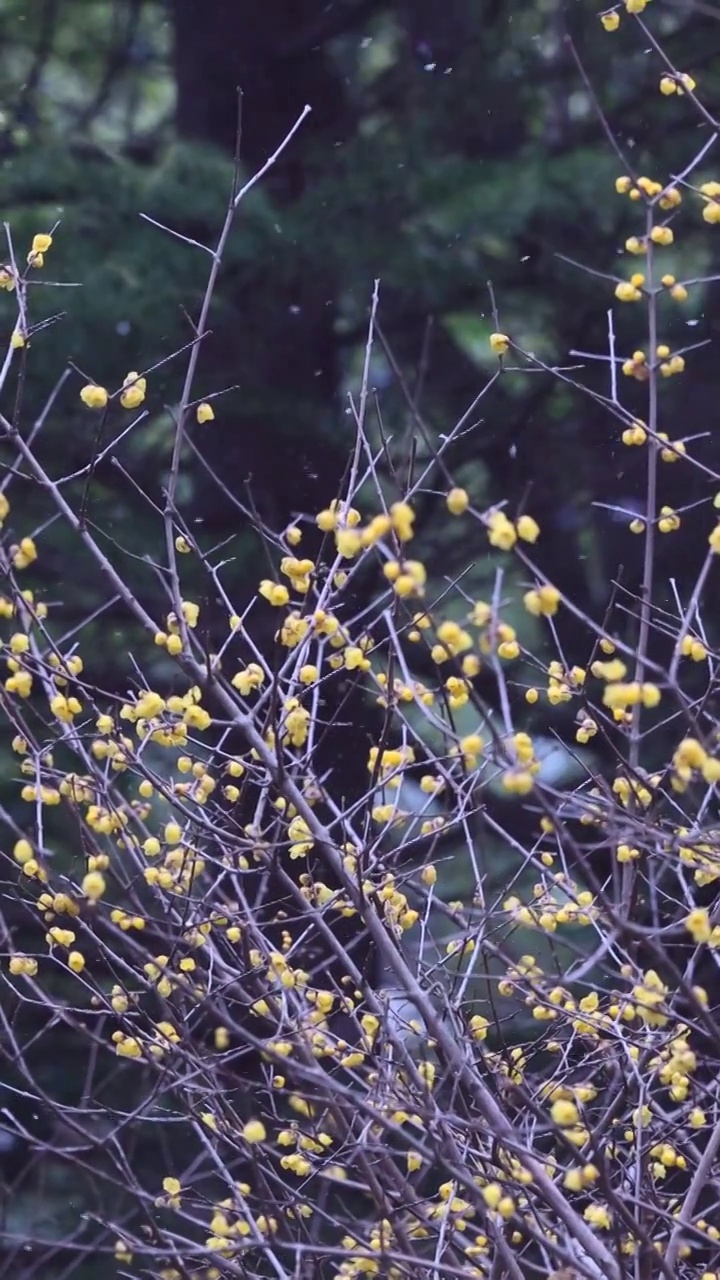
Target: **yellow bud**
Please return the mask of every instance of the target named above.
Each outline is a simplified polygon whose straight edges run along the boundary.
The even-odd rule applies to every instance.
[[[492,333],[489,340],[492,351],[498,355],[502,355],[506,353],[510,344],[510,340],[508,336],[503,333]]]
[[[462,488],[457,487],[451,489],[448,493],[446,499],[447,508],[451,514],[456,515],[463,514],[467,509],[469,505],[469,497],[466,490]]]
[[[82,401],[88,408],[99,409],[105,408],[109,399],[107,390],[103,387],[95,384],[88,384],[81,389],[80,396]]]
[[[264,1142],[266,1138],[266,1129],[262,1122],[258,1120],[252,1120],[245,1124],[242,1132],[244,1140],[252,1145]]]
[[[102,874],[98,871],[86,873],[82,881],[82,889],[86,896],[92,901],[99,899],[104,894],[106,887],[106,881]]]

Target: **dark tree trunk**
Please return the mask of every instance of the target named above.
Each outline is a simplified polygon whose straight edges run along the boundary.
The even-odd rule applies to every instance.
[[[308,136],[328,135],[328,142],[344,117],[344,97],[342,83],[329,65],[323,44],[314,42],[319,20],[327,9],[326,0],[268,0],[262,5],[253,0],[173,0],[177,97],[176,125],[182,137],[208,141],[232,149],[235,138],[238,88],[243,94],[242,156],[251,168],[259,166],[280,142],[307,103],[314,111],[304,135],[274,172],[274,187],[281,175],[288,197],[303,189],[302,158]]]
[[[273,523],[288,520],[292,511],[317,509],[335,495],[344,467],[344,453],[327,443],[338,437],[332,429],[338,414],[338,374],[334,328],[336,288],[331,271],[306,270],[303,246],[297,245],[297,271],[286,264],[293,251],[285,239],[278,242],[284,253],[281,282],[271,246],[266,259],[257,263],[257,285],[235,301],[241,321],[235,332],[218,331],[207,345],[201,374],[240,383],[240,396],[232,402],[233,430],[223,432],[221,464],[224,482],[245,498],[247,483],[262,514]],[[278,204],[279,224],[308,188],[310,156],[329,157],[348,125],[343,85],[319,39],[328,5],[322,0],[171,0],[175,34],[176,119],[179,136],[189,141],[206,142],[231,152],[235,144],[239,89],[242,93],[241,158],[244,172],[255,172],[281,143],[307,103],[313,112],[263,183],[263,191]],[[204,514],[219,524],[231,514],[217,491],[206,497]],[[328,230],[319,226],[310,233],[322,237]]]

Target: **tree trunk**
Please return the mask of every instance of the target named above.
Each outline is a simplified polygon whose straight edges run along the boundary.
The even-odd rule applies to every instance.
[[[270,521],[286,521],[293,511],[317,509],[335,495],[344,468],[345,454],[328,444],[336,438],[338,375],[334,326],[336,286],[330,272],[304,272],[299,244],[297,275],[291,270],[279,283],[271,249],[266,262],[256,264],[263,285],[237,301],[241,322],[240,332],[219,332],[205,345],[202,376],[217,372],[218,383],[239,382],[240,396],[232,399],[233,429],[219,443],[223,481],[244,499],[248,482],[257,506]],[[278,205],[279,223],[306,190],[309,154],[330,153],[347,124],[343,85],[314,34],[328,6],[320,0],[171,0],[175,32],[174,64],[177,90],[176,122],[184,140],[210,143],[231,152],[236,142],[239,89],[242,93],[241,161],[245,172],[255,172],[281,143],[307,103],[313,111],[262,186]],[[206,504],[209,516],[217,525],[231,514],[217,490]]]

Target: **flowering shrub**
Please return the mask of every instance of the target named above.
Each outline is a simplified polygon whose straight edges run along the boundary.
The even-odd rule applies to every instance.
[[[370,365],[381,295],[374,289],[361,391],[351,405],[355,438],[344,490],[282,531],[264,529],[269,565],[249,602],[231,598],[222,557],[183,517],[181,482],[188,440],[223,429],[222,400],[195,392],[197,362],[226,241],[247,186],[233,197],[217,246],[175,416],[172,460],[151,558],[158,572],[154,612],[133,592],[91,504],[94,466],[128,428],[141,430],[154,370],[132,370],[115,390],[86,378],[76,387],[83,415],[98,415],[96,451],[78,507],[24,423],[0,417],[15,463],[2,486],[3,731],[12,739],[21,808],[4,815],[2,1055],[21,1074],[17,1094],[47,1107],[33,1044],[59,1023],[86,1049],[84,1086],[72,1104],[52,1103],[58,1128],[37,1143],[76,1171],[95,1175],[123,1204],[82,1215],[95,1234],[69,1237],[69,1267],[92,1251],[114,1255],[123,1275],[191,1276],[466,1277],[543,1275],[713,1277],[720,1273],[719,969],[717,790],[720,749],[713,704],[717,661],[707,614],[720,544],[718,479],[663,417],[663,380],[691,369],[692,350],[673,343],[673,314],[691,285],[664,268],[663,252],[681,239],[683,217],[720,221],[720,182],[703,179],[707,142],[679,175],[619,174],[617,196],[629,202],[635,230],[624,245],[643,270],[602,275],[608,299],[637,304],[637,350],[618,353],[610,311],[604,410],[622,449],[644,452],[643,511],[616,511],[643,547],[640,591],[616,591],[601,619],[586,615],[547,578],[534,558],[543,533],[531,510],[480,509],[446,462],[461,422],[416,466],[392,439],[371,444]],[[82,631],[65,638],[32,582],[53,529],[25,529],[19,475],[32,480],[148,640],[122,700],[87,680]],[[696,581],[677,585],[672,606],[658,604],[657,541],[683,533],[684,510],[659,501],[660,471],[676,463],[708,483],[705,551]],[[468,545],[496,556],[495,586],[487,599],[466,598],[461,578],[435,593],[415,543],[418,499],[431,497],[438,523],[464,521]],[[328,704],[349,687],[377,708],[377,740],[367,746],[367,784],[359,801],[335,794],[318,763]],[[2,378],[43,343],[29,283],[63,244],[56,229],[37,233],[23,263],[12,255],[0,278],[15,311]],[[632,22],[659,62],[659,93],[686,100],[715,137],[718,130],[692,77],[671,67],[642,16],[648,0],[628,0],[599,16],[607,33]],[[572,378],[518,347],[496,316],[489,348],[499,377]],[[527,727],[568,704],[576,727],[560,783],[547,766],[547,739]],[[524,583],[521,606],[554,655],[528,649],[504,584],[511,563]],[[503,839],[517,863],[499,891],[483,849],[488,830]],[[527,816],[531,837],[521,845],[489,804],[491,794]],[[136,1151],[147,1136],[167,1154],[167,1172],[155,1183]],[[473,893],[457,901],[449,884],[460,850],[472,867]],[[565,652],[561,618],[571,612],[586,639],[581,652]],[[210,597],[226,619],[210,650],[202,610]],[[375,583],[371,608],[354,606],[358,580]],[[69,867],[54,855],[70,831],[75,853]],[[627,386],[645,398],[644,416],[625,407]],[[270,612],[274,652],[256,639]],[[655,744],[671,733],[672,753],[658,760]],[[478,693],[489,675],[496,710]]]

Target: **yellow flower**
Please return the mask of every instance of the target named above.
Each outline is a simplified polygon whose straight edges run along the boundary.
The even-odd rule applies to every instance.
[[[34,856],[32,848],[28,840],[21,837],[15,844],[13,850],[13,858],[18,864],[23,865],[30,861]]]
[[[707,656],[707,650],[702,642],[698,639],[690,635],[686,635],[683,639],[681,645],[681,652],[683,656],[688,657],[693,661],[698,662],[704,661]]]
[[[607,1206],[600,1204],[591,1204],[586,1207],[583,1212],[584,1219],[592,1225],[599,1228],[609,1230],[612,1224],[612,1219]],[[626,7],[632,3],[637,4],[645,4],[646,0],[626,0]],[[639,12],[642,10],[629,10],[629,12]]]
[[[52,236],[48,234],[38,233],[33,238],[31,249],[32,254],[43,254],[48,251],[52,244]]]
[[[412,539],[413,535],[413,527],[415,519],[415,512],[407,502],[401,501],[391,504],[390,513],[392,527],[400,541],[404,543]]]
[[[84,877],[82,883],[82,888],[87,897],[92,901],[99,899],[105,893],[106,883],[104,876],[99,872],[88,872]]]
[[[622,441],[627,446],[641,446],[646,443],[647,437],[647,433],[644,424],[639,421],[634,421],[631,426],[625,429],[622,434]]]
[[[503,511],[494,511],[487,518],[488,538],[491,545],[499,549],[507,551],[512,549],[517,540],[517,531]]]
[[[662,506],[660,516],[658,523],[659,532],[666,533],[676,531],[680,526],[680,518],[676,512],[671,508],[667,506]]]
[[[342,557],[350,559],[355,557],[362,549],[362,535],[358,529],[342,528],[335,531],[335,542],[337,551]]]
[[[577,1106],[572,1101],[564,1100],[556,1100],[551,1107],[551,1115],[554,1122],[561,1127],[569,1127],[576,1124],[579,1119],[579,1114]]]
[[[265,673],[259,665],[251,662],[246,669],[239,672],[232,678],[231,683],[243,696],[246,696],[252,691],[260,687],[265,679]]]
[[[50,709],[55,716],[64,723],[72,724],[73,717],[82,711],[82,706],[76,697],[66,697],[65,695],[58,693],[50,701]]]
[[[529,515],[523,515],[518,520],[516,524],[516,530],[519,538],[532,544],[536,542],[540,534],[540,527],[536,521]]]
[[[661,694],[657,686],[651,683],[643,683],[640,687],[640,693],[642,705],[647,708],[653,708],[660,704]]]
[[[229,1046],[230,1042],[230,1034],[226,1026],[220,1025],[214,1029],[213,1037],[214,1045],[217,1050],[222,1051],[226,1050]]]
[[[533,774],[528,770],[510,770],[505,773],[502,778],[502,784],[505,790],[512,794],[523,795],[527,795],[532,789],[534,785]]]
[[[707,909],[701,908],[696,908],[689,913],[684,922],[686,928],[691,934],[695,943],[703,943],[708,942],[712,934],[712,929]]]
[[[613,11],[602,15],[600,19],[604,29],[608,32],[612,32],[618,29],[620,22],[620,16],[617,12]]]
[[[661,449],[661,457],[662,461],[671,463],[677,461],[682,456],[686,456],[686,445],[681,441],[668,441],[668,447]],[[663,438],[664,433],[659,433],[659,439]]]
[[[264,1142],[266,1138],[266,1129],[262,1122],[258,1120],[252,1120],[245,1124],[243,1131],[243,1139],[250,1144],[255,1144]]]
[[[696,738],[685,738],[680,742],[673,756],[673,764],[676,769],[682,768],[691,769],[701,769],[707,760],[707,753],[701,743]]]
[[[259,594],[263,596],[270,604],[276,607],[281,607],[287,604],[289,600],[289,590],[282,584],[276,583],[268,579],[263,579],[259,586]]]
[[[135,371],[131,371],[124,380],[120,400],[122,406],[127,409],[135,409],[142,403],[145,398],[146,392],[146,379],[143,377],[139,377]]]
[[[649,970],[644,974],[643,981],[634,987],[632,993],[637,1009],[638,1016],[649,1026],[661,1027],[667,1025],[668,1017],[663,1010],[667,990],[655,970]]]
[[[12,559],[15,568],[19,570],[26,568],[37,559],[37,550],[33,539],[29,537],[22,538],[19,544],[12,549]]]
[[[185,621],[190,628],[194,628],[197,624],[199,616],[199,606],[196,602],[183,600],[182,603],[182,611]]]
[[[101,409],[105,408],[108,402],[108,391],[103,387],[96,384],[88,384],[81,389],[80,398],[87,407],[95,409]]]
[[[462,514],[467,510],[469,503],[469,497],[465,489],[458,487],[454,487],[448,493],[446,499],[447,508],[451,514],[456,515]]]
[[[142,1047],[139,1041],[134,1037],[128,1037],[122,1036],[122,1039],[115,1040],[116,1048],[116,1054],[123,1057],[134,1058],[138,1058],[142,1056]]]
[[[503,333],[492,333],[489,339],[490,345],[493,352],[499,355],[505,354],[509,348],[510,340],[508,336]]]
[[[546,584],[537,589],[529,591],[523,597],[525,608],[534,616],[552,616],[557,612],[561,599],[561,594],[559,590],[550,584]]]
[[[488,1184],[482,1189],[481,1193],[486,1204],[489,1209],[500,1211],[500,1207],[504,1200],[510,1199],[504,1196],[502,1187],[498,1182],[493,1182]]]
[[[196,415],[197,422],[201,424],[215,420],[214,410],[208,402],[202,402],[197,406]]]
[[[616,286],[615,295],[619,301],[626,302],[630,302],[639,301],[642,296],[640,289],[635,286],[632,282],[621,282]]]

